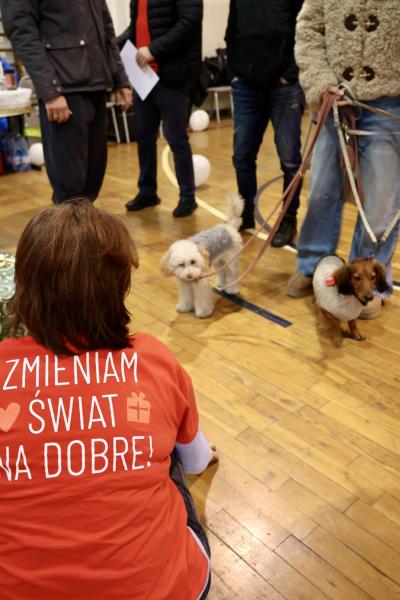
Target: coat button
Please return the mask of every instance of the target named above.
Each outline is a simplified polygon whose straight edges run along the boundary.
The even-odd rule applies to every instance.
[[[375,70],[370,67],[366,66],[365,65],[360,73],[359,77],[364,79],[368,82],[373,80],[375,77]]]
[[[51,45],[48,43],[46,43],[45,47],[47,48],[51,48]]]
[[[84,40],[80,40],[80,45],[83,46],[85,45],[85,41]]]
[[[373,15],[368,15],[368,19],[365,23],[365,28],[367,32],[371,32],[376,30],[379,26],[380,22],[377,16]]]
[[[351,14],[345,18],[344,23],[345,27],[350,31],[355,31],[358,25],[358,20],[356,15],[355,14]]]
[[[354,76],[354,72],[352,68],[350,67],[349,67],[344,70],[342,76],[343,74],[344,79],[348,80],[346,81],[350,81],[352,80]]]

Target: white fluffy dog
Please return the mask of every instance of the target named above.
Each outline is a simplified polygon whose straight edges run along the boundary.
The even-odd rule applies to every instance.
[[[161,269],[164,275],[170,276],[175,275],[179,291],[179,299],[176,309],[180,312],[189,312],[194,310],[196,317],[205,318],[212,314],[214,307],[214,295],[208,278],[200,279],[202,275],[213,269],[222,269],[217,275],[217,287],[224,288],[226,293],[235,294],[239,292],[239,285],[230,286],[230,282],[234,282],[239,277],[239,257],[235,258],[231,264],[227,264],[242,249],[242,240],[238,230],[242,220],[243,200],[237,195],[228,196],[227,207],[227,223],[219,225],[203,231],[187,239],[174,242],[161,260]]]

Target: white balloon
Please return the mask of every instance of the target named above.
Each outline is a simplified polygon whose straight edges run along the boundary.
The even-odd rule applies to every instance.
[[[208,179],[210,175],[211,171],[211,167],[210,163],[208,159],[202,155],[193,155],[193,162],[195,182],[195,186],[198,187],[204,184]]]
[[[29,149],[29,156],[31,164],[35,166],[39,167],[43,166],[45,162],[44,158],[43,145],[42,143],[34,143]]]
[[[189,122],[190,126],[193,131],[202,131],[208,128],[210,120],[209,116],[207,112],[203,110],[196,110],[191,114]]]

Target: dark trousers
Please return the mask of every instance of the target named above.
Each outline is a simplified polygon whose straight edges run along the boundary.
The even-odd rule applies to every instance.
[[[186,509],[188,517],[187,524],[196,535],[203,546],[208,556],[211,557],[210,546],[206,534],[198,516],[190,491],[187,487],[185,474],[178,457],[176,449],[171,456],[170,477],[176,486],[182,496]],[[198,600],[204,600],[208,595],[211,583],[211,573],[205,589],[200,599]]]
[[[258,91],[251,88],[243,80],[235,80],[232,84],[232,91],[234,106],[234,152],[233,161],[236,173],[239,192],[247,204],[253,205],[257,190],[256,166],[257,157],[267,125],[271,120],[274,130],[274,139],[284,177],[284,191],[289,185],[301,164],[301,120],[304,108],[304,94],[299,84],[285,85],[266,91]],[[301,187],[299,187],[290,206],[287,214],[295,216],[298,210]]]
[[[192,154],[186,127],[187,121],[187,100],[186,87],[168,87],[159,82],[143,102],[135,93],[135,110],[137,122],[137,137],[140,172],[138,183],[140,194],[145,197],[154,197],[157,192],[157,140],[161,119],[165,137],[173,153],[176,175],[179,186],[181,200],[194,200],[195,194],[194,176]]]
[[[72,115],[66,123],[49,122],[44,104],[40,102],[40,119],[47,173],[54,193],[53,198],[56,203],[80,196],[86,197],[93,201],[97,198],[101,188],[105,172],[107,160],[107,119],[106,92],[67,93],[66,98]]]

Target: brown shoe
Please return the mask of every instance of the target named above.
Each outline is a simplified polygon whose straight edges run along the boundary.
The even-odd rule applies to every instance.
[[[294,298],[301,298],[313,294],[312,277],[308,277],[297,271],[289,278],[287,286],[287,295]]]
[[[373,299],[364,307],[358,318],[366,320],[371,320],[377,318],[380,314],[382,309],[383,301],[379,295],[375,295]]]

